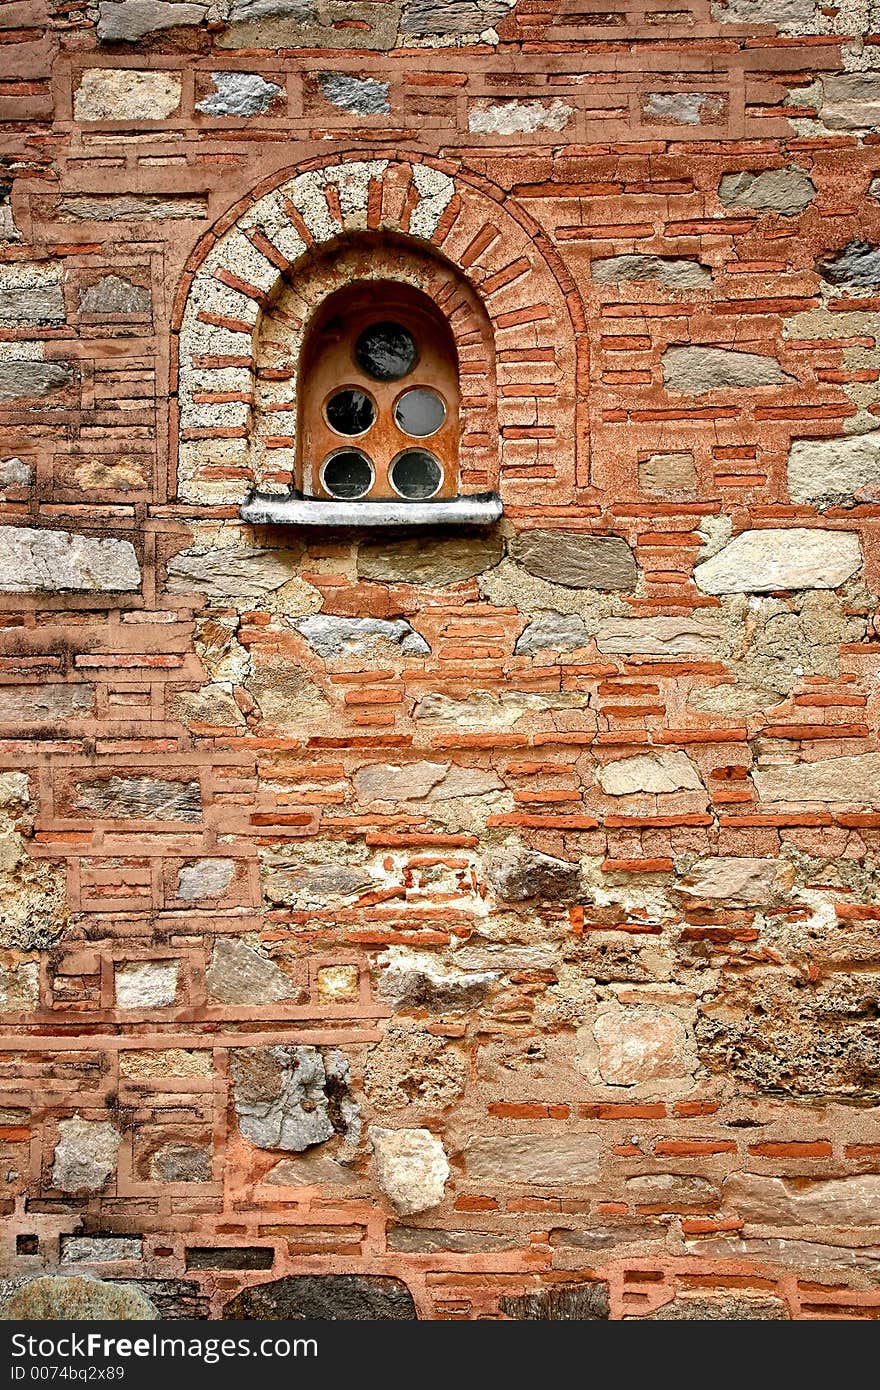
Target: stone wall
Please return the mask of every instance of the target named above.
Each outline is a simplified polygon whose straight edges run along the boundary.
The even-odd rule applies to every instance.
[[[612,8],[596,14],[562,0],[219,0],[106,0],[86,8],[7,6],[0,195],[0,592],[0,1027],[3,1298],[12,1310],[59,1305],[71,1285],[26,1282],[88,1273],[131,1286],[100,1305],[167,1317],[278,1316],[743,1319],[876,1317],[879,1232],[880,741],[878,731],[880,416],[880,26],[867,6],[767,0]],[[296,373],[273,395],[270,324],[283,311],[290,356],[303,313],[373,248],[435,291],[457,323],[463,372],[463,489],[498,486],[506,515],[495,530],[398,537],[244,526],[237,506],[254,480],[282,490],[291,480]]]

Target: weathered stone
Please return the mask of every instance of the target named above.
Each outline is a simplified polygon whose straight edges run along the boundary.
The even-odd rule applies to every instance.
[[[771,24],[782,31],[816,32],[811,26],[815,24],[816,14],[816,0],[723,0],[719,3],[715,0],[711,7],[712,17],[722,22],[742,25]]]
[[[196,690],[184,690],[167,688],[167,713],[169,718],[178,720],[194,733],[205,733],[217,730],[244,729],[246,721],[231,689],[218,683],[209,683]]]
[[[697,861],[678,883],[678,891],[697,899],[716,899],[754,903],[766,903],[786,894],[794,884],[794,869],[786,860],[742,857],[708,858]]]
[[[47,591],[108,592],[137,590],[140,584],[140,571],[131,542],[124,540],[86,537],[69,532],[13,526],[0,526],[0,591],[19,593]]]
[[[264,867],[262,877],[263,889],[268,901],[294,907],[325,907],[329,901],[340,904],[346,899],[355,898],[375,887],[372,875],[364,868],[333,863],[288,865],[278,863]]]
[[[630,548],[622,538],[611,536],[596,536],[586,533],[542,530],[537,529],[519,533],[510,544],[510,554],[514,561],[532,575],[563,586],[582,589],[633,591],[637,576],[635,559]]]
[[[591,277],[594,282],[603,284],[637,281],[658,281],[672,288],[683,289],[699,289],[712,288],[712,270],[693,257],[676,258],[644,254],[625,254],[613,257],[596,259],[591,262],[590,269]]]
[[[880,247],[856,240],[850,242],[839,252],[828,253],[817,260],[817,268],[824,279],[832,284],[869,288],[880,284]]]
[[[39,968],[36,962],[27,962],[14,966],[0,966],[0,1010],[7,1012],[19,1011],[26,1012],[35,1008],[39,1000]]]
[[[353,114],[366,116],[390,113],[389,84],[372,78],[363,78],[347,73],[334,73],[326,72],[318,75],[318,81],[321,93],[325,99],[336,106]]]
[[[507,136],[520,133],[534,133],[541,130],[560,132],[565,129],[575,112],[573,108],[558,98],[549,102],[508,100],[500,101],[478,100],[471,103],[468,112],[468,130],[474,134]]]
[[[388,1226],[386,1234],[387,1248],[392,1251],[415,1254],[438,1253],[476,1254],[518,1249],[522,1241],[515,1235],[491,1231],[457,1230],[420,1226]]]
[[[151,1180],[166,1182],[209,1182],[212,1177],[212,1155],[209,1147],[171,1141],[155,1150],[150,1156],[148,1173]]]
[[[131,314],[144,314],[151,309],[151,293],[148,287],[135,284],[123,277],[115,274],[109,274],[86,287],[80,295],[79,309],[81,313],[110,318],[122,317]],[[144,480],[138,479],[141,486]]]
[[[274,1251],[271,1246],[188,1246],[186,1252],[186,1270],[271,1270],[274,1260]]]
[[[494,771],[426,761],[420,761],[404,765],[374,764],[362,768],[355,774],[354,781],[358,798],[361,802],[425,800],[432,801],[463,799],[480,796],[502,789],[503,783]]]
[[[401,21],[401,34],[426,38],[450,35],[466,35],[481,36],[493,26],[509,14],[517,0],[406,0]]]
[[[59,1138],[55,1148],[51,1176],[53,1186],[65,1192],[99,1192],[116,1171],[118,1151],[122,1135],[110,1121],[88,1121],[77,1114],[72,1118],[58,1122]]]
[[[414,1320],[417,1316],[413,1299],[406,1285],[398,1279],[385,1276],[347,1274],[290,1276],[265,1284],[249,1286],[223,1308],[223,1318],[229,1320]]]
[[[818,440],[794,440],[788,455],[787,478],[791,501],[800,504],[815,504],[821,508],[877,500],[880,495],[880,430],[860,435]]]
[[[119,1052],[119,1068],[122,1075],[137,1078],[176,1076],[184,1077],[209,1076],[212,1072],[212,1053],[207,1049],[192,1050],[176,1048],[160,1049],[153,1050],[124,1049]]]
[[[356,1124],[357,1112],[348,1095],[348,1064],[342,1054],[332,1051],[324,1054],[312,1046],[278,1046],[269,1048],[236,1048],[231,1053],[234,1100],[242,1134],[258,1147],[300,1152],[333,1136],[336,1131],[334,1112],[338,1118],[340,1130]]]
[[[296,552],[271,549],[227,546],[207,549],[196,548],[178,553],[167,563],[168,591],[172,593],[200,593],[212,598],[261,598],[278,589],[297,574],[297,557]]]
[[[237,938],[218,938],[215,943],[211,960],[205,975],[209,998],[222,1003],[257,1006],[295,997],[296,992],[290,979],[279,967]]]
[[[204,219],[207,215],[207,200],[204,195],[93,194],[65,196],[59,204],[59,219],[65,221],[137,221]]]
[[[128,1283],[113,1283],[84,1276],[42,1276],[30,1281],[14,1293],[0,1316],[1,1320],[20,1321],[94,1321],[111,1322],[132,1320],[153,1321],[160,1317],[157,1308],[135,1285]]]
[[[143,1239],[139,1236],[62,1236],[60,1244],[60,1259],[62,1264],[71,1263],[100,1263],[136,1260],[143,1258]]]
[[[354,965],[323,966],[317,970],[317,989],[318,999],[322,1002],[331,1004],[353,1002],[359,998],[360,978],[358,967]]]
[[[720,1193],[718,1187],[707,1179],[694,1175],[661,1172],[634,1176],[626,1180],[625,1188],[628,1198],[638,1205],[671,1210],[704,1210],[717,1208],[720,1202]]]
[[[721,94],[689,92],[653,92],[645,95],[642,101],[642,110],[645,117],[652,121],[677,124],[694,125],[709,123],[718,118],[724,109],[724,101]]]
[[[688,1035],[685,1026],[675,1014],[653,1008],[609,1010],[597,1018],[593,1027],[593,1034],[598,1047],[597,1066],[603,1080],[609,1085],[630,1086],[679,1078],[694,1070],[687,1057]]]
[[[719,185],[718,194],[720,202],[726,207],[747,207],[762,211],[774,211],[786,216],[794,216],[803,211],[816,195],[816,188],[808,174],[796,165],[791,165],[786,168],[756,172],[743,171],[724,175]]]
[[[140,121],[161,120],[177,110],[181,99],[181,78],[176,72],[140,71],[125,67],[86,69],[82,74],[79,85],[74,95],[74,119],[82,121]]]
[[[147,461],[145,457],[124,456],[111,460],[95,458],[85,459],[73,469],[73,480],[76,486],[85,490],[118,491],[127,492],[132,489],[145,489],[147,485]]]
[[[89,717],[94,710],[95,692],[92,684],[80,683],[53,683],[49,684],[20,686],[7,686],[0,688],[0,723],[37,723],[54,724],[59,721]]]
[[[542,1288],[519,1295],[504,1295],[499,1300],[499,1311],[509,1318],[519,1320],[604,1320],[609,1318],[609,1284],[599,1280],[583,1280],[576,1283],[554,1283]]]
[[[101,0],[97,30],[98,38],[105,42],[134,42],[148,34],[167,28],[200,23],[207,13],[207,6],[189,3],[169,3],[165,0]]]
[[[764,593],[790,589],[835,589],[856,573],[863,564],[858,533],[791,527],[744,531],[735,537],[715,555],[695,567],[693,580],[702,592],[712,594],[737,593]]]
[[[819,114],[822,123],[830,130],[842,130],[875,129],[880,118],[880,73],[867,71],[823,75],[822,86],[823,96]]]
[[[11,457],[0,460],[0,489],[26,487],[33,483],[33,467],[17,457]]]
[[[391,541],[366,541],[359,546],[357,559],[358,575],[363,579],[411,584],[431,588],[445,587],[473,577],[498,564],[503,555],[503,542],[497,534],[484,536],[454,537],[432,540],[425,538]]]
[[[677,453],[655,453],[638,463],[639,487],[644,491],[666,496],[679,496],[691,494],[696,486],[696,468],[693,454],[685,452]]]
[[[415,707],[414,718],[418,721],[463,729],[502,730],[518,725],[521,720],[529,715],[548,710],[565,709],[587,710],[589,699],[579,692],[553,691],[542,693],[534,691],[503,690],[498,694],[488,691],[478,691],[465,699],[457,699],[438,693],[425,694]]]
[[[174,961],[151,961],[130,962],[117,967],[115,973],[115,996],[117,1006],[121,1008],[141,1009],[171,1006],[176,1000],[178,982],[178,964]]]
[[[678,1294],[672,1302],[665,1304],[654,1312],[645,1316],[650,1320],[790,1320],[790,1314],[787,1306],[781,1299],[769,1294],[722,1289],[715,1295],[686,1291]]]
[[[566,614],[553,611],[543,614],[528,624],[515,645],[515,655],[530,655],[547,650],[566,652],[585,647],[589,642],[589,635],[583,619],[575,614]]]
[[[875,1275],[880,1256],[880,1245],[854,1246],[796,1239],[762,1238],[704,1237],[687,1243],[689,1251],[701,1258],[755,1261],[762,1266],[793,1268],[801,1273],[804,1269],[827,1271],[835,1282],[840,1279],[840,1270],[866,1270],[870,1276]]]
[[[19,358],[0,359],[0,402],[41,397],[63,389],[74,381],[74,370],[69,363]]]
[[[111,776],[76,783],[75,810],[104,819],[173,820],[196,822],[201,819],[201,794],[198,782],[176,781],[145,777],[138,778]]]
[[[598,780],[606,794],[620,796],[644,793],[663,794],[686,790],[704,790],[704,785],[695,766],[685,752],[675,750],[658,750],[648,754],[641,754],[607,763],[597,773]]]
[[[599,1176],[599,1159],[602,1141],[599,1135],[590,1133],[574,1134],[570,1132],[556,1135],[538,1134],[518,1134],[514,1136],[487,1136],[470,1138],[463,1154],[465,1172],[469,1178],[490,1182],[509,1182],[531,1186],[566,1186],[593,1182]]]
[[[523,902],[537,898],[564,902],[576,899],[581,889],[581,872],[579,864],[563,860],[524,848],[508,852],[489,863],[488,880],[499,898],[509,902]]]
[[[235,860],[219,858],[205,858],[184,866],[179,870],[176,893],[179,899],[186,901],[194,901],[221,898],[231,883],[235,869]]]
[[[195,110],[214,117],[231,117],[246,118],[267,112],[278,98],[283,97],[284,87],[266,80],[258,74],[232,71],[221,71],[210,74],[215,89],[195,105]]]
[[[372,1125],[369,1132],[379,1184],[399,1215],[411,1215],[434,1207],[443,1200],[446,1184],[451,1172],[442,1143],[428,1130],[423,1128],[391,1130]]]
[[[667,390],[693,395],[702,394],[720,389],[743,389],[797,382],[797,378],[785,372],[775,358],[765,355],[707,346],[667,348],[662,357],[663,379]]]
[[[67,315],[58,267],[51,264],[18,262],[0,268],[0,325],[5,327],[52,326],[63,324]]]
[[[653,656],[664,658],[717,656],[723,633],[723,626],[717,618],[694,616],[683,617],[631,618],[611,618],[600,621],[596,634],[596,642],[600,651],[611,654]]]
[[[436,1012],[471,1008],[480,1002],[499,976],[492,972],[471,972],[452,969],[440,964],[432,955],[413,952],[406,948],[394,946],[380,956],[377,963],[383,969],[379,978],[378,995],[396,1010],[411,1008],[424,1008]]]
[[[724,1202],[748,1223],[772,1226],[785,1225],[831,1227],[875,1226],[880,1224],[880,1174],[865,1174],[827,1180],[809,1181],[802,1178],[792,1181],[785,1178],[744,1173],[733,1173],[724,1182]]]
[[[819,759],[809,762],[775,766],[753,771],[751,775],[761,801],[809,802],[814,801],[859,804],[880,802],[880,753],[867,753],[856,755]]]
[[[469,1073],[469,1061],[460,1050],[443,1039],[419,1028],[399,1027],[390,1025],[382,1041],[370,1050],[364,1065],[364,1091],[378,1115],[390,1110],[403,1111],[413,1108],[420,1114],[448,1109],[461,1098]]]
[[[341,657],[374,655],[382,651],[397,648],[403,655],[422,655],[431,653],[429,645],[406,620],[401,619],[390,621],[372,618],[350,618],[321,614],[313,615],[292,621],[292,625],[305,639],[310,647],[325,660]]]
[[[349,1186],[355,1182],[354,1175],[345,1165],[324,1154],[306,1154],[296,1158],[288,1158],[281,1160],[268,1172],[263,1180],[267,1184],[299,1187],[308,1186]]]

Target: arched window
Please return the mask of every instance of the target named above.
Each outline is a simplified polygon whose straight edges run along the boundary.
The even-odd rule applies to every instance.
[[[298,481],[305,497],[350,501],[425,501],[455,498],[459,484],[459,372],[456,348],[447,320],[424,292],[399,281],[372,281],[352,284],[327,297],[310,324],[301,355],[299,378]]]

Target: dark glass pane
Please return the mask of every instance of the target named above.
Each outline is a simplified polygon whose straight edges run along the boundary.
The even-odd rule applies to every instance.
[[[392,466],[390,477],[394,487],[405,498],[413,500],[430,498],[436,493],[442,482],[442,468],[436,458],[425,450],[413,449],[406,452],[399,457]]]
[[[344,435],[355,435],[363,433],[372,425],[375,415],[373,403],[365,393],[351,387],[336,393],[326,405],[326,418],[331,427],[337,432]]]
[[[422,437],[435,433],[442,425],[446,416],[446,408],[443,399],[435,392],[426,388],[414,388],[405,392],[396,404],[394,412],[395,420],[401,430],[413,436]]]
[[[355,347],[355,357],[362,370],[369,376],[378,381],[393,381],[402,378],[415,366],[418,356],[417,348],[411,334],[401,325],[390,322],[381,322],[367,328],[359,335]]]
[[[369,489],[373,480],[373,471],[368,459],[362,454],[352,450],[346,450],[331,456],[325,464],[322,473],[325,489],[333,496],[342,499],[353,499],[363,496]]]

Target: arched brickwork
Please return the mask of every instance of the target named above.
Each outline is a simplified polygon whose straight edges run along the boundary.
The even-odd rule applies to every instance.
[[[267,458],[267,436],[292,452],[296,410],[285,411],[281,429],[254,429],[268,391],[256,381],[266,322],[283,316],[288,344],[302,336],[311,310],[338,285],[359,249],[371,246],[376,277],[408,278],[441,298],[456,337],[463,371],[480,384],[468,397],[463,427],[463,488],[499,487],[507,501],[528,500],[536,491],[559,502],[571,499],[576,478],[586,474],[586,427],[579,421],[574,383],[584,384],[583,318],[575,286],[536,229],[494,189],[432,162],[352,159],[306,169],[255,192],[221,221],[195,251],[177,301],[177,492],[186,501],[237,503],[255,483],[283,490],[290,480],[288,467]],[[407,250],[389,270],[389,238]]]

